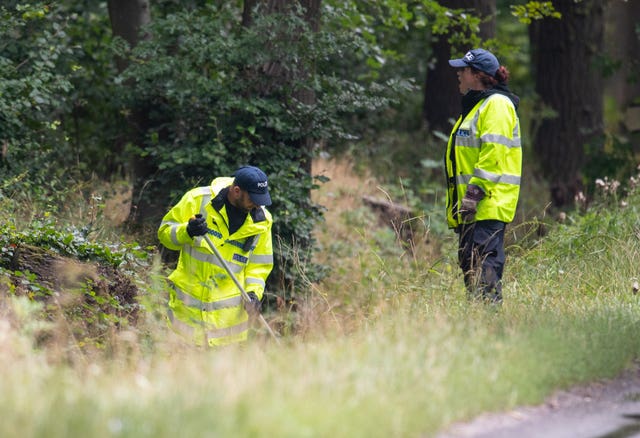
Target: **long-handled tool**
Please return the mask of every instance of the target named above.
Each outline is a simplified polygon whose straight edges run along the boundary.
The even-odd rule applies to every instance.
[[[251,300],[248,294],[230,269],[226,261],[222,256],[211,240],[207,234],[202,236],[216,256],[230,277],[234,282],[240,291],[243,300],[250,304]],[[263,324],[274,339],[279,345],[279,340],[275,333],[264,318],[259,312],[257,315],[262,324]]]

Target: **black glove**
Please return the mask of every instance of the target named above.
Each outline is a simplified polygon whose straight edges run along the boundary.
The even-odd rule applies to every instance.
[[[473,185],[469,185],[465,194],[461,202],[460,212],[464,221],[467,222],[473,222],[475,219],[475,215],[477,211],[477,204],[483,199],[485,195],[483,191],[477,186]]]
[[[245,300],[244,305],[245,309],[250,316],[254,316],[260,313],[261,303],[257,296],[254,292],[248,292],[249,301]]]
[[[204,235],[207,233],[208,229],[205,218],[203,218],[201,214],[197,214],[196,216],[191,218],[188,223],[186,231],[191,238]]]

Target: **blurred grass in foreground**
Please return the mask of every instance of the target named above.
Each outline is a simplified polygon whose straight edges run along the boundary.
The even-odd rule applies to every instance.
[[[4,418],[0,426],[1,436],[94,436],[274,436],[285,437],[316,436],[428,436],[449,423],[489,410],[499,410],[542,401],[553,389],[619,373],[639,353],[637,311],[632,304],[613,299],[606,304],[603,300],[556,312],[530,307],[506,306],[500,313],[478,306],[462,306],[455,312],[436,305],[427,311],[401,309],[348,336],[316,341],[290,342],[285,346],[251,344],[246,347],[207,352],[176,347],[148,355],[141,354],[69,367],[49,364],[3,325],[0,336],[4,370],[0,386],[3,396],[0,403]]]
[[[51,352],[34,348],[34,334],[44,322],[36,320],[37,304],[3,294],[0,303],[0,361],[4,366],[0,385],[0,436],[43,437],[171,437],[175,436],[354,437],[431,436],[454,421],[468,419],[481,412],[508,409],[518,405],[539,403],[554,390],[583,382],[616,375],[640,356],[638,296],[631,291],[637,278],[640,247],[640,196],[634,193],[623,210],[610,202],[583,215],[571,215],[564,224],[553,226],[546,238],[509,247],[502,308],[467,302],[456,263],[454,238],[440,242],[442,250],[422,257],[419,246],[413,257],[399,251],[393,235],[372,225],[371,218],[352,209],[331,219],[331,225],[350,228],[324,230],[335,239],[323,241],[332,248],[323,254],[334,267],[334,273],[325,283],[313,286],[295,316],[298,329],[279,346],[260,335],[247,345],[214,351],[196,350],[173,342],[151,311],[142,327],[114,335],[116,348],[106,357],[81,356],[72,364],[52,359]],[[154,304],[157,292],[150,287],[143,298]]]

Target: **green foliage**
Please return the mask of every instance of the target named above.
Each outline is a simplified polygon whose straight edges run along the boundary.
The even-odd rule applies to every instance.
[[[610,135],[585,145],[585,151],[586,163],[584,167],[584,185],[588,188],[587,193],[593,195],[597,180],[604,178],[618,181],[622,183],[622,190],[627,189],[629,178],[636,175],[637,167],[633,146],[628,140],[614,135]]]
[[[27,201],[46,200],[48,210],[56,213],[72,178],[77,180],[93,172],[106,177],[130,172],[130,157],[140,158],[153,169],[143,192],[163,206],[178,198],[188,187],[208,183],[214,176],[228,174],[239,164],[250,163],[263,167],[271,176],[279,251],[276,258],[278,269],[273,277],[281,285],[302,273],[310,279],[322,278],[326,269],[312,265],[314,225],[322,218],[323,208],[311,202],[308,195],[320,183],[307,173],[314,142],[331,152],[348,149],[373,166],[379,176],[391,172],[384,189],[396,199],[424,212],[438,232],[441,181],[438,172],[441,146],[422,132],[420,83],[424,80],[430,60],[430,46],[434,38],[447,38],[461,49],[479,43],[475,33],[482,20],[465,10],[452,11],[431,0],[410,3],[394,0],[375,2],[332,0],[323,2],[321,32],[313,33],[299,14],[260,16],[249,29],[240,25],[241,2],[163,0],[153,4],[153,20],[146,39],[132,52],[123,41],[112,41],[106,2],[67,0],[55,3],[6,1],[0,9],[0,143],[2,147],[0,201],[20,193]],[[498,26],[505,33],[487,44],[502,54],[524,94],[531,92],[527,66],[526,27],[498,16]],[[629,174],[614,175],[615,166],[625,166],[629,144],[616,139],[593,151],[586,174],[590,181],[605,174],[615,179]],[[527,20],[558,16],[549,2],[522,2],[511,9],[514,15]],[[117,77],[113,55],[122,55],[131,61],[131,68]],[[139,135],[122,144],[123,133],[129,121],[139,122]],[[499,12],[510,9],[505,1],[499,3]],[[523,116],[523,124],[534,118]]]
[[[539,404],[560,389],[613,377],[632,365],[640,353],[637,316],[638,296],[620,287],[635,269],[640,240],[634,237],[614,242],[637,228],[637,214],[610,208],[558,227],[538,247],[518,257],[510,256],[505,302],[499,310],[465,301],[460,275],[447,270],[449,259],[430,267],[402,262],[386,237],[365,230],[358,244],[371,246],[367,252],[342,247],[344,254],[330,253],[338,266],[356,259],[362,270],[352,269],[350,276],[362,273],[362,280],[337,284],[335,290],[323,290],[330,311],[326,321],[316,322],[305,337],[290,337],[281,345],[252,343],[239,348],[230,347],[212,352],[178,346],[166,340],[147,352],[136,338],[122,338],[115,357],[51,367],[38,350],[21,348],[18,342],[41,331],[39,310],[29,302],[11,299],[0,310],[11,315],[14,326],[0,325],[0,357],[15,365],[7,368],[0,407],[8,419],[0,424],[0,435],[67,436],[70,429],[81,435],[174,436],[177,430],[192,437],[211,431],[211,412],[216,411],[216,431],[224,435],[296,437],[301,435],[349,437],[434,436],[452,424],[486,412],[508,411],[519,406]],[[371,227],[365,213],[345,212],[345,219],[351,225]],[[616,222],[617,235],[607,241],[608,222]],[[348,311],[366,306],[369,312],[349,317]],[[349,297],[353,305],[335,300],[340,293]],[[586,240],[597,229],[603,230],[596,239]],[[311,313],[318,319],[322,307],[316,306]],[[27,401],[30,408],[26,415],[21,407]]]
[[[93,242],[88,239],[88,230],[72,227],[62,230],[54,217],[47,213],[42,217],[31,222],[28,228],[23,230],[18,230],[13,223],[7,222],[0,225],[0,266],[10,266],[16,248],[22,244],[28,244],[51,250],[61,255],[70,257],[80,260],[96,262],[116,267],[124,267],[130,269],[144,267],[148,261],[150,248],[143,248],[137,243],[104,244]]]
[[[3,151],[0,167],[11,177],[16,177],[12,187],[3,187],[10,194],[26,188],[41,198],[53,196],[72,178],[82,178],[94,173],[107,177],[126,166],[127,160],[118,145],[113,145],[124,119],[118,112],[119,103],[114,100],[117,95],[113,90],[117,85],[113,80],[115,68],[111,46],[111,34],[105,2],[90,5],[75,1],[64,1],[53,4],[38,2],[29,3],[15,2],[0,8],[0,103],[0,128]]]
[[[49,177],[51,194],[59,196],[65,164],[74,159],[88,170],[121,125],[111,126],[100,139],[100,129],[130,112],[148,108],[150,116],[142,140],[127,149],[157,165],[159,181],[173,184],[176,197],[193,182],[207,184],[213,175],[225,174],[245,160],[264,167],[272,179],[279,265],[289,281],[315,278],[309,263],[312,230],[323,209],[307,200],[316,183],[299,164],[308,158],[299,140],[317,134],[333,149],[340,138],[351,142],[360,166],[374,168],[377,177],[393,169],[393,179],[383,181],[387,194],[414,207],[439,211],[439,149],[430,139],[409,130],[418,126],[416,97],[373,118],[369,113],[390,103],[386,78],[422,70],[423,66],[400,66],[392,61],[422,54],[408,36],[389,30],[427,26],[402,2],[361,2],[360,6],[389,13],[362,13],[362,32],[353,37],[352,28],[297,38],[294,31],[305,25],[293,17],[283,19],[284,29],[276,30],[267,18],[251,30],[236,27],[237,9],[204,13],[195,6],[204,2],[163,0],[164,8],[180,12],[169,19],[159,18],[155,36],[133,53],[135,63],[126,76],[134,88],[107,87],[107,34],[98,30],[105,17],[76,22],[65,31],[78,38],[87,24],[94,27],[87,55],[96,62],[90,69],[79,56],[79,68],[65,77],[79,88],[72,90],[79,130],[73,152],[66,139],[74,124],[42,102],[40,112],[29,110],[31,82],[19,83],[26,65],[34,67],[25,77],[45,79],[69,70],[7,56],[6,46],[47,57],[45,46],[29,37],[43,34],[39,29],[16,34],[24,26],[45,23],[52,15],[44,7],[20,4],[27,13],[2,17],[1,61],[10,60],[9,70],[0,72],[1,134],[8,133],[11,173],[0,184],[0,357],[9,365],[0,384],[0,408],[7,420],[0,423],[0,436],[68,436],[70,430],[87,436],[197,436],[211,432],[211,412],[216,412],[216,431],[223,435],[274,436],[432,436],[448,424],[483,412],[538,402],[558,388],[616,374],[640,355],[637,315],[638,296],[631,292],[640,253],[638,197],[631,179],[626,193],[605,192],[591,211],[576,211],[528,250],[510,247],[503,308],[495,310],[467,302],[455,258],[455,236],[443,240],[448,253],[427,256],[434,234],[424,234],[417,252],[410,257],[390,229],[378,229],[369,210],[349,207],[342,215],[344,233],[329,233],[324,255],[336,274],[320,283],[298,282],[297,289],[314,288],[305,301],[300,299],[292,335],[280,346],[254,343],[211,353],[172,344],[166,331],[158,326],[153,348],[137,337],[136,327],[116,341],[109,361],[83,356],[65,366],[54,366],[43,356],[41,336],[73,336],[72,342],[51,342],[64,355],[88,345],[106,348],[108,335],[127,324],[126,308],[89,282],[79,289],[80,302],[38,302],[14,296],[19,289],[28,297],[52,301],[56,295],[31,272],[7,269],[17,245],[37,245],[83,260],[93,260],[134,272],[149,302],[161,295],[144,276],[149,250],[136,244],[100,244],[89,240],[90,230],[69,227],[46,214],[18,230],[20,214],[8,213],[8,192],[19,186],[42,191],[35,167],[60,166],[59,178]],[[627,143],[613,138],[593,155],[591,177],[602,177],[626,160]],[[36,96],[65,96],[64,90],[45,80]],[[317,107],[306,106],[296,97],[306,89],[317,91]],[[414,90],[411,81],[395,83],[398,98]],[[26,112],[17,116],[9,107],[10,98],[21,102]],[[351,67],[359,81],[344,78]],[[439,26],[419,34],[421,38],[440,30]],[[434,212],[433,227],[445,224]],[[73,106],[62,100],[61,114]],[[304,71],[319,71],[312,79]],[[435,153],[418,154],[422,147]]]
[[[71,154],[75,160],[74,167],[80,175],[96,174],[105,179],[123,176],[128,168],[128,158],[123,152],[123,146],[117,141],[125,123],[125,117],[120,111],[122,104],[118,99],[119,94],[115,91],[121,86],[114,79],[117,75],[112,36],[106,2],[84,2],[72,0],[57,3],[55,7],[69,39],[69,44],[75,48],[73,55],[67,61],[67,77],[73,87],[67,95],[68,102],[62,122],[67,141],[71,144]]]
[[[308,137],[327,140],[351,136],[339,117],[356,111],[373,111],[387,104],[394,88],[372,87],[368,88],[355,82],[333,76],[331,69],[333,60],[340,56],[348,35],[313,34],[303,20],[294,15],[259,17],[251,28],[228,28],[235,18],[227,11],[212,8],[191,12],[186,11],[155,20],[149,31],[155,37],[140,43],[133,53],[134,61],[122,78],[134,84],[129,107],[144,105],[150,110],[149,126],[144,144],[138,153],[155,161],[166,179],[177,177],[191,182],[204,175],[208,178],[213,169],[224,173],[239,163],[251,161],[275,161],[280,158],[295,162],[305,159],[300,141]],[[312,107],[301,99],[301,92],[312,91],[316,96]]]
[[[524,5],[511,5],[512,15],[518,17],[519,21],[525,24],[529,24],[534,20],[538,20],[548,17],[560,19],[562,14],[556,11],[551,1],[542,2],[538,1],[529,1]]]
[[[406,59],[422,59],[425,43],[435,34],[455,38],[472,37],[480,19],[464,13],[452,13],[434,1],[424,0],[410,7],[405,2],[326,2],[323,8],[321,32],[312,32],[298,10],[291,14],[266,16],[257,12],[252,27],[241,27],[239,2],[178,2],[166,0],[154,5],[152,24],[139,46],[131,51],[122,40],[112,41],[105,1],[91,4],[70,0],[51,4],[10,2],[4,11],[2,59],[9,64],[0,77],[9,93],[0,93],[0,113],[8,152],[0,165],[10,164],[10,173],[1,190],[10,196],[26,186],[41,198],[54,198],[72,178],[84,178],[90,171],[107,178],[116,173],[129,173],[130,157],[136,157],[151,169],[151,181],[146,181],[142,194],[165,206],[193,185],[206,184],[215,176],[229,174],[238,164],[251,163],[265,168],[272,180],[277,237],[281,239],[283,251],[277,258],[279,278],[291,278],[293,266],[307,265],[309,278],[319,278],[324,270],[308,263],[313,251],[312,227],[322,217],[322,208],[309,201],[309,193],[317,184],[307,172],[314,141],[332,148],[357,138],[375,136],[380,126],[397,127],[398,116],[407,118],[400,124],[412,130],[420,125],[416,83],[423,79],[427,61],[407,63]],[[123,56],[130,61],[130,68],[117,78],[113,55]],[[138,131],[132,138],[122,128],[135,121]],[[393,103],[396,113],[384,111]],[[23,107],[34,111],[16,111]]]
[[[476,33],[481,19],[471,14],[465,13],[465,9],[453,10],[443,6],[434,0],[422,0],[409,4],[405,1],[391,0],[372,2],[359,1],[329,0],[327,14],[336,16],[326,24],[341,29],[352,29],[368,43],[357,55],[371,69],[369,73],[373,77],[384,77],[385,65],[388,73],[402,71],[404,62],[409,59],[414,59],[413,66],[426,64],[419,61],[425,52],[425,46],[434,35],[446,36],[454,46],[465,47],[478,43]],[[418,53],[420,57],[414,58]]]
[[[63,136],[60,129],[61,120],[60,108],[64,107],[71,84],[62,70],[63,59],[72,52],[66,33],[57,22],[48,5],[38,2],[21,4],[10,9],[0,5],[0,139],[3,151],[0,167],[7,177],[15,177],[25,172],[29,174],[28,181],[32,183],[46,183],[46,172],[52,170],[52,161],[62,168],[65,164],[65,153]]]
[[[308,263],[307,251],[313,247],[312,229],[321,216],[321,208],[310,201],[309,194],[315,184],[305,168],[311,157],[311,149],[306,143],[312,139],[329,142],[353,137],[354,132],[346,122],[346,114],[370,113],[387,106],[398,89],[405,85],[399,80],[390,80],[383,84],[358,82],[335,74],[334,62],[353,50],[359,40],[352,32],[312,32],[305,21],[296,14],[257,16],[251,27],[245,28],[233,24],[236,18],[229,9],[210,6],[190,11],[186,10],[155,19],[148,31],[153,37],[143,41],[131,52],[131,65],[122,76],[121,81],[132,85],[121,90],[130,112],[148,114],[141,144],[130,146],[129,150],[157,168],[154,184],[147,192],[148,196],[175,199],[188,187],[198,184],[208,184],[213,176],[230,174],[239,164],[250,163],[260,166],[269,175],[274,203],[272,210],[276,218],[275,234],[283,240],[283,248],[293,248],[278,254],[280,278],[296,274],[290,268],[294,262]],[[297,251],[302,260],[292,257],[290,251]],[[158,189],[172,189],[169,196]],[[312,101],[305,100],[307,95],[313,95]]]
[[[69,344],[82,350],[95,348],[104,349],[108,339],[107,334],[114,329],[123,329],[136,321],[140,307],[136,299],[135,279],[141,284],[140,273],[149,267],[152,248],[143,248],[136,243],[119,243],[115,244],[91,242],[88,238],[86,229],[80,230],[73,227],[61,227],[50,215],[46,214],[42,218],[32,221],[26,229],[19,230],[10,222],[0,224],[0,276],[9,280],[4,285],[8,294],[43,303],[39,308],[39,319],[57,322],[39,330],[35,339],[36,343],[60,342],[61,330],[65,338],[70,336]],[[16,269],[15,260],[17,253],[27,247],[39,248],[38,252],[28,251],[35,258],[28,262],[46,272],[48,266],[53,266],[51,274],[57,276],[56,280],[46,278],[24,269]],[[76,264],[76,260],[92,263]]]

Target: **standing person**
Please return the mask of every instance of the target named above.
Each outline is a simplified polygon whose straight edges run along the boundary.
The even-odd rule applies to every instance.
[[[266,280],[273,267],[272,238],[271,234],[272,216],[265,207],[271,205],[267,176],[261,169],[251,166],[243,166],[236,170],[232,177],[219,177],[214,179],[210,185],[189,190],[182,198],[164,217],[158,231],[158,239],[168,249],[180,251],[177,267],[168,277],[170,285],[168,309],[169,323],[173,330],[192,340],[197,345],[215,346],[244,341],[248,338],[249,316],[259,311]],[[250,298],[250,302],[244,302],[239,289],[203,238],[204,234],[208,235]]]
[[[459,234],[458,257],[469,296],[497,303],[502,302],[502,286],[501,282],[505,260],[504,243],[505,226],[514,219],[520,190],[522,159],[519,120],[516,111],[519,100],[507,87],[509,72],[490,51],[482,49],[472,49],[463,58],[450,60],[449,64],[456,69],[462,101],[462,112],[454,126],[447,145],[445,164],[448,185],[446,210],[448,226]]]

